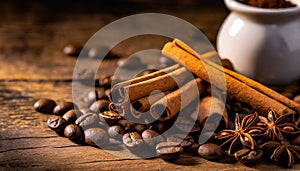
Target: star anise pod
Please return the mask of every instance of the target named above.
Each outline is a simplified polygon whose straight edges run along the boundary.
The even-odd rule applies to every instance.
[[[223,149],[228,150],[228,154],[232,155],[233,154],[238,151],[244,148],[247,148],[253,150],[257,147],[256,142],[253,138],[249,132],[251,129],[251,127],[255,126],[259,119],[258,120],[258,115],[259,114],[255,113],[254,114],[250,114],[245,116],[242,120],[241,122],[238,114],[236,114],[235,121],[235,130],[224,130],[220,132],[219,133],[217,137],[218,140],[222,141],[221,145],[219,146],[223,148]]]
[[[280,116],[272,110],[270,110],[267,116],[267,118],[262,116],[259,116],[260,120],[259,124],[258,122],[259,127],[264,128],[266,131],[267,139],[274,141],[275,140],[283,141],[292,137],[294,137],[299,134],[300,134],[300,130],[295,124],[294,115],[293,113],[285,114],[281,116]]]
[[[289,142],[285,141],[278,142],[276,141],[269,141],[260,146],[263,151],[265,155],[266,153],[270,159],[274,161],[283,166],[287,167],[291,167],[296,163],[300,162],[300,147],[296,145],[291,145]]]

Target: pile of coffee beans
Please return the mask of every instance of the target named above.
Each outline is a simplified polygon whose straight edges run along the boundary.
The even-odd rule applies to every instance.
[[[182,109],[187,112],[186,117],[176,116],[170,120],[166,121],[156,121],[149,123],[136,123],[129,119],[124,117],[116,111],[113,101],[111,100],[110,89],[113,77],[109,76],[99,80],[100,89],[89,92],[86,96],[89,108],[80,108],[75,103],[67,101],[56,101],[51,99],[43,98],[36,101],[33,106],[37,112],[43,113],[51,115],[47,121],[48,126],[59,135],[65,137],[78,144],[94,146],[105,149],[105,147],[119,145],[125,147],[133,153],[143,158],[158,156],[165,160],[170,161],[175,159],[183,153],[199,156],[209,160],[227,162],[240,161],[238,156],[228,156],[225,150],[218,145],[218,141],[216,137],[217,133],[223,130],[216,130],[215,132],[205,131],[197,120],[190,117],[194,109]],[[242,119],[242,115],[250,114],[255,112],[251,107],[232,98],[231,96],[227,95],[226,109],[228,110],[229,118],[229,124],[228,129],[235,130],[234,119],[235,113],[239,113]],[[285,95],[295,100],[299,99],[300,90],[298,86],[288,86],[284,88],[272,87]],[[153,72],[153,70],[144,71],[141,75]]]

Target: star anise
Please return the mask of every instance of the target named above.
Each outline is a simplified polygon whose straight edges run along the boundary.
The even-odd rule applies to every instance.
[[[242,120],[241,122],[238,114],[236,114],[235,121],[235,130],[224,130],[220,132],[219,133],[217,137],[221,142],[223,143],[219,146],[226,150],[228,150],[228,154],[232,155],[233,154],[238,151],[244,148],[250,149],[253,150],[256,148],[257,144],[256,142],[251,135],[250,131],[257,133],[257,132],[252,130],[251,128],[256,125],[259,119],[258,120],[258,115],[259,114],[255,113],[254,114],[250,114],[245,116]],[[260,128],[257,129],[261,132]]]
[[[266,153],[270,159],[274,161],[283,166],[287,167],[291,167],[296,163],[300,162],[300,147],[296,145],[292,145],[286,141],[276,142],[278,141],[269,141],[260,146],[263,151],[265,155]]]
[[[278,116],[278,114],[271,110],[270,110],[267,116],[267,118],[259,115],[260,121],[258,124],[260,127],[265,129],[266,131],[267,139],[274,141],[274,140],[285,141],[285,140],[296,136],[294,135],[300,134],[300,130],[295,124],[294,118],[294,114],[292,113],[287,114],[280,116]]]

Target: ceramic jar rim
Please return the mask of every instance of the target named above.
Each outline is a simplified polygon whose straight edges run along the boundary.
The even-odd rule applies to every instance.
[[[298,0],[289,0],[294,4],[296,4],[296,7],[280,8],[279,9],[263,8],[255,7],[241,3],[236,0],[224,0],[225,4],[231,11],[242,12],[252,13],[263,14],[273,14],[294,13],[299,13],[300,11],[300,1]]]

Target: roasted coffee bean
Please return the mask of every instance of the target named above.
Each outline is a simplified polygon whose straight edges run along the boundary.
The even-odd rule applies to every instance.
[[[209,160],[218,160],[224,158],[226,153],[225,152],[221,147],[216,144],[210,143],[205,143],[200,146],[198,150],[198,154],[202,157]]]
[[[192,136],[183,134],[176,134],[169,136],[167,139],[168,142],[176,142],[180,144],[183,148],[187,148],[193,144],[194,142],[194,140]]]
[[[300,95],[297,95],[292,99],[299,104],[300,104]]]
[[[98,91],[96,90],[92,90],[94,91],[90,91],[87,96],[88,97],[88,101],[90,104],[98,100],[99,99],[98,95]]]
[[[83,132],[79,126],[75,124],[70,124],[66,126],[64,130],[64,133],[65,137],[66,137],[73,141],[78,143],[82,143],[83,142],[83,138],[84,138]]]
[[[117,124],[118,122],[122,117],[121,115],[113,111],[102,111],[104,112],[100,112],[99,115],[100,120],[106,122],[108,125],[112,126]]]
[[[62,116],[68,123],[75,123],[76,119],[82,115],[84,114],[79,110],[75,109],[71,109]]]
[[[63,48],[63,52],[64,54],[69,56],[73,56],[77,57],[80,53],[83,47],[75,44],[70,44],[68,45],[67,45]]]
[[[148,129],[148,130],[143,131],[142,136],[143,139],[145,143],[151,147],[155,147],[158,143],[163,142],[165,141],[164,137],[160,135],[160,134],[155,131],[151,130]]]
[[[113,102],[111,94],[111,89],[110,88],[105,90],[105,94],[111,102],[112,100]]]
[[[221,62],[223,67],[233,71],[234,69],[232,62],[228,59],[222,59]]]
[[[53,112],[54,107],[55,109],[56,103],[54,100],[46,98],[41,98],[43,99],[40,99],[34,103],[34,109],[38,112],[43,113],[50,114],[54,113]]]
[[[47,123],[49,128],[50,128],[56,132],[60,135],[63,135],[64,129],[66,127],[67,123],[67,121],[63,118],[60,116],[53,116],[49,118],[48,117]]]
[[[137,124],[134,126],[134,130],[140,134],[141,134],[147,129],[149,128],[144,124]]]
[[[122,119],[118,121],[118,125],[122,126],[124,128],[125,132],[132,131],[134,131],[135,123],[127,120],[126,119]]]
[[[105,89],[103,88],[101,88],[97,90],[98,98],[97,100],[104,99],[104,100],[108,100],[108,97],[105,93]]]
[[[103,112],[104,111],[108,111],[108,106],[110,102],[111,101],[105,100],[98,100],[96,101],[91,105],[89,109],[94,112],[97,113]]]
[[[94,113],[88,113],[86,114],[85,114],[79,117],[75,122],[75,124],[76,124],[82,128],[84,129],[94,127],[98,127],[99,125],[100,120],[99,119],[98,115]]]
[[[128,149],[133,150],[137,149],[142,146],[143,142],[143,140],[141,136],[136,132],[130,132],[123,135],[123,143]]]
[[[102,46],[103,47],[99,47],[95,48],[95,47],[89,49],[88,52],[88,57],[93,58],[104,59],[105,56],[106,58],[107,53],[110,51],[108,47]]]
[[[151,73],[158,71],[157,69],[146,69],[148,70],[144,70],[136,75],[135,77],[138,77],[150,74]]]
[[[175,159],[180,156],[179,155],[183,153],[183,149],[178,142],[160,142],[156,147],[156,151],[158,156],[165,160],[171,160]]]
[[[107,144],[109,141],[109,137],[107,133],[104,129],[100,128],[91,128],[84,130],[85,143],[89,145],[93,145],[92,146],[96,145],[100,147]]]
[[[125,134],[125,130],[123,129],[124,128],[118,125],[114,125],[114,126],[109,127],[107,131],[109,136],[112,138],[119,140],[122,140],[123,135]]]
[[[242,163],[246,165],[251,164],[256,162],[262,158],[263,154],[262,150],[258,149],[259,150],[242,149],[242,150],[237,151],[234,155],[237,160]]]
[[[99,85],[106,88],[111,88],[112,83],[114,79],[114,76],[107,76],[99,80]]]
[[[72,102],[64,101],[66,102],[63,102],[57,103],[56,107],[53,109],[53,113],[58,116],[62,116],[63,115],[68,111],[72,109],[76,109],[78,108],[76,104]]]

